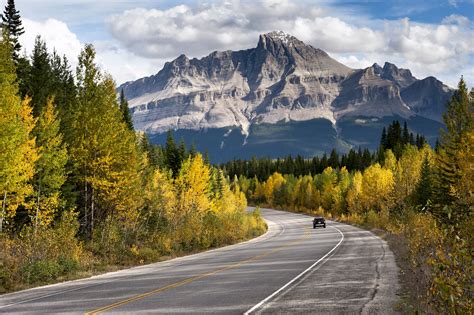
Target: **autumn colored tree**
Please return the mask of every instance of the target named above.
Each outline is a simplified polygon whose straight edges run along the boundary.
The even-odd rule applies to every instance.
[[[119,217],[129,224],[133,225],[137,218],[140,197],[135,193],[139,180],[139,157],[134,133],[128,129],[123,120],[117,101],[114,82],[108,75],[103,75],[95,63],[95,49],[90,45],[86,45],[79,57],[79,62],[77,70],[77,82],[78,88],[77,105],[71,127],[73,136],[69,142],[71,157],[75,166],[74,177],[78,186],[82,190],[81,199],[83,220],[87,234],[91,235],[96,222],[105,218],[110,215]]]
[[[349,212],[351,213],[360,214],[364,211],[361,204],[360,197],[362,193],[362,189],[363,177],[361,173],[362,172],[357,171],[353,176],[351,182],[351,184],[348,191],[346,196],[346,200]]]
[[[3,229],[4,221],[11,222],[9,220],[13,218],[19,205],[23,203],[26,197],[32,193],[32,188],[30,181],[34,174],[34,164],[38,158],[35,146],[35,140],[31,133],[35,125],[35,121],[31,114],[30,100],[28,99],[21,101],[18,95],[18,86],[16,78],[15,66],[12,59],[12,48],[4,32],[3,39],[0,43],[0,151],[0,191],[2,195],[2,206],[0,214],[0,233]]]
[[[53,99],[49,98],[39,117],[33,133],[36,137],[36,141],[39,158],[35,163],[36,173],[32,182],[35,190],[34,197],[34,206],[31,210],[31,214],[34,219],[35,227],[42,226],[48,226],[52,221],[61,204],[61,189],[66,179],[66,164],[68,160],[67,150],[63,142],[63,138],[60,132],[60,121],[57,116],[57,113],[53,104]]]
[[[472,147],[474,144],[472,137],[472,131],[474,128],[474,101],[472,95],[469,95],[466,85],[462,77],[457,89],[448,103],[446,113],[442,116],[446,125],[446,131],[441,131],[440,143],[436,160],[436,174],[435,178],[436,188],[436,202],[435,213],[444,222],[450,222],[454,225],[466,220],[472,213],[472,204],[464,202],[466,194],[472,196],[472,190],[465,191],[466,182],[462,180],[470,175],[473,165],[469,166],[469,161],[472,161]]]
[[[376,212],[384,211],[388,211],[392,204],[390,196],[394,187],[394,177],[392,171],[383,168],[377,163],[376,163],[365,170],[363,174],[362,189],[362,193],[360,196],[361,207],[367,211],[372,210]]]

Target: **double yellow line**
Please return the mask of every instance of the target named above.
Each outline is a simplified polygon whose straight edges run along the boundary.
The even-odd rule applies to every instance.
[[[302,236],[297,240],[286,244],[262,254],[253,257],[225,267],[209,272],[198,275],[175,283],[150,291],[142,294],[136,295],[127,299],[108,305],[102,307],[85,313],[87,315],[94,315],[98,313],[106,312],[129,303],[133,302],[170,289],[182,286],[189,283],[205,278],[224,271],[238,267],[244,264],[252,262],[277,252],[281,251],[286,248],[300,243],[311,235],[309,232],[311,229],[307,228]]]

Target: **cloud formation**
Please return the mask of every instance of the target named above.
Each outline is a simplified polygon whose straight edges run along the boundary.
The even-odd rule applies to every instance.
[[[163,10],[132,9],[106,19],[110,33],[129,50],[145,58],[164,58],[172,59],[183,53],[192,56],[203,56],[214,50],[243,49],[255,46],[259,34],[274,30],[283,30],[314,46],[322,49],[344,61],[352,60],[352,66],[365,64],[370,55],[378,60],[383,56],[387,60],[398,61],[398,66],[411,67],[417,76],[437,75],[443,77],[452,85],[464,69],[473,65],[474,39],[473,22],[463,15],[448,15],[439,25],[412,22],[407,18],[396,20],[384,20],[358,21],[351,17],[336,16],[335,12],[308,3],[284,0],[265,0],[254,2],[227,1],[194,7],[180,5]],[[358,63],[354,60],[365,60]]]
[[[25,32],[20,38],[20,42],[27,53],[31,53],[33,49],[36,38],[39,34],[47,44],[50,51],[56,50],[61,55],[65,55],[71,63],[75,63],[78,55],[82,47],[81,43],[77,36],[70,30],[66,23],[52,18],[42,21],[35,21],[28,19],[23,19],[23,24]]]
[[[474,68],[474,22],[466,16],[455,14],[447,16],[438,24],[418,23],[405,18],[393,20],[380,20],[349,13],[332,7],[326,2],[316,6],[312,1],[266,0],[247,1],[231,0],[194,5],[171,5],[164,9],[134,8],[119,12],[105,18],[106,30],[112,37],[94,41],[98,54],[99,63],[114,76],[118,83],[157,73],[164,63],[184,53],[191,57],[202,57],[215,50],[236,50],[256,47],[259,34],[275,30],[283,30],[316,47],[324,50],[340,61],[354,68],[366,67],[374,63],[392,62],[401,67],[410,68],[418,78],[434,75],[453,87],[463,73],[470,84],[474,84],[474,77],[470,69]],[[21,39],[26,51],[31,52],[36,34],[41,34],[50,48],[55,48],[59,53],[64,54],[74,63],[83,44],[64,22],[52,18],[42,21],[24,20],[26,32]],[[151,0],[140,0],[136,5],[150,6]],[[68,6],[81,4],[76,0],[67,2]]]

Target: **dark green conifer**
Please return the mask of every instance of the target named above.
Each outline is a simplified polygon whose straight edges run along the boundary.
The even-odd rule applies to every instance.
[[[7,29],[9,35],[10,43],[13,49],[12,56],[16,64],[19,58],[19,53],[22,47],[19,42],[19,38],[24,32],[24,28],[23,28],[19,10],[16,10],[15,4],[14,0],[8,0],[7,4],[1,17],[2,28]]]
[[[123,118],[123,120],[127,126],[128,129],[132,131],[134,130],[133,122],[131,114],[129,108],[127,99],[125,97],[123,89],[122,89],[120,94],[120,98],[119,102],[120,110],[122,114]]]

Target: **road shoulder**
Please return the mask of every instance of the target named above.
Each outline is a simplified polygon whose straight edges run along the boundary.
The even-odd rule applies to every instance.
[[[323,262],[314,268],[311,272],[260,308],[257,313],[271,314],[276,313],[348,313],[371,314],[397,314],[396,307],[398,300],[399,283],[398,276],[399,270],[395,262],[395,258],[385,241],[372,233],[349,225],[338,223],[331,223],[344,233],[345,239],[339,248]]]

